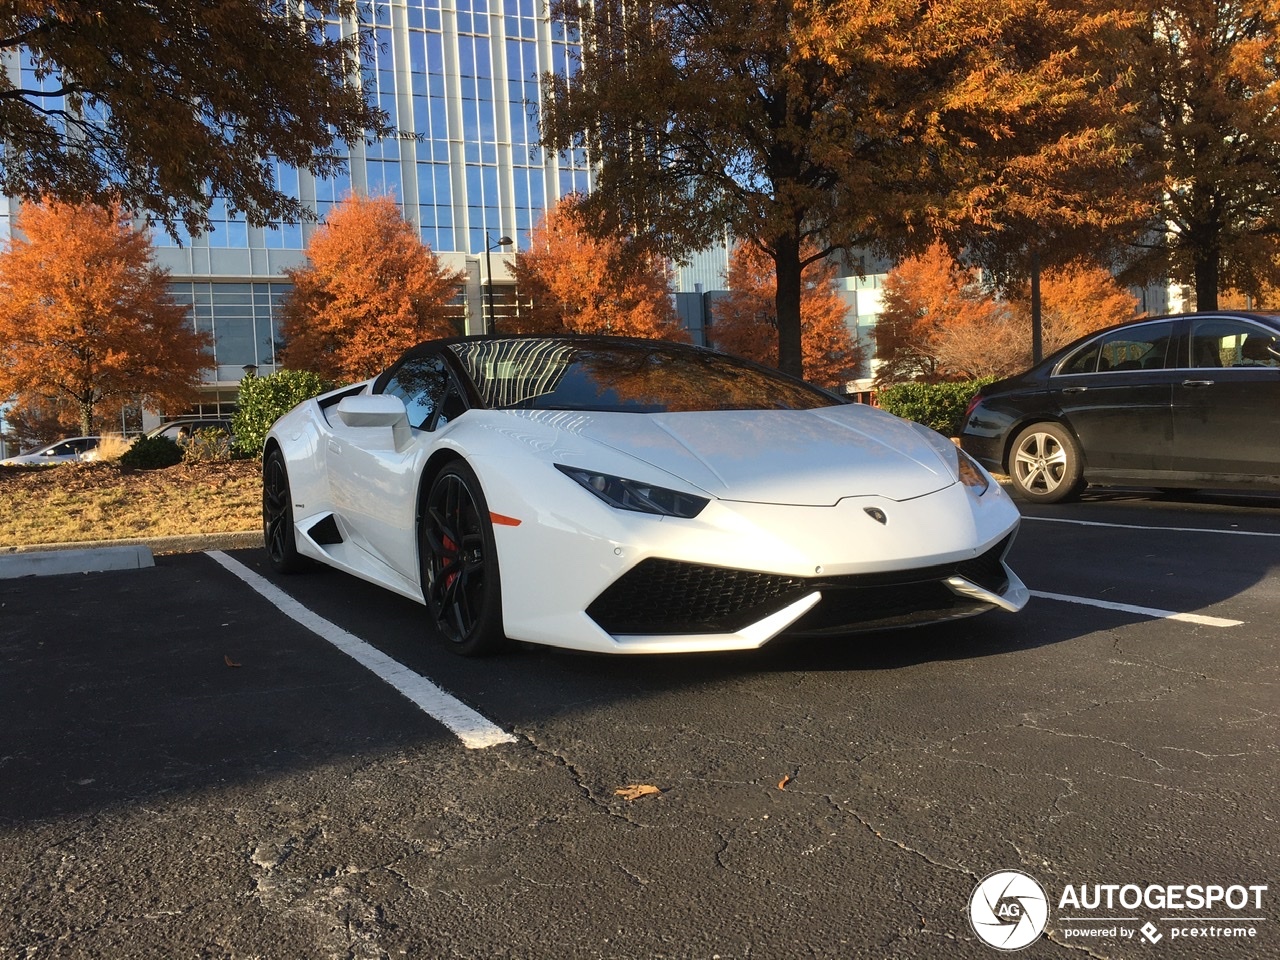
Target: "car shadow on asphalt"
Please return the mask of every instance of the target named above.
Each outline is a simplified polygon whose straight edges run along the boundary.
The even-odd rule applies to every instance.
[[[161,796],[267,782],[292,770],[343,770],[372,756],[442,750],[452,757],[461,747],[442,726],[202,554],[160,558],[153,570],[0,581],[0,826],[96,812]],[[1075,656],[1037,656],[1055,647],[1131,626],[1148,619],[1131,613],[1034,599],[1020,615],[997,612],[931,626],[827,638],[780,638],[758,651],[690,655],[618,657],[525,646],[485,659],[458,658],[431,631],[422,605],[328,568],[292,578],[272,575],[262,550],[242,550],[233,557],[270,579],[309,609],[357,636],[510,730],[535,729],[550,716],[572,720],[581,703],[592,709],[687,696],[723,701],[764,681],[802,684],[804,676],[843,674],[866,695],[877,696],[884,674],[900,671],[915,684],[930,684],[938,674],[931,664],[974,662],[974,685]],[[1244,561],[1213,589],[1225,596],[1252,586],[1271,568]],[[1097,637],[1081,656],[1097,655]]]

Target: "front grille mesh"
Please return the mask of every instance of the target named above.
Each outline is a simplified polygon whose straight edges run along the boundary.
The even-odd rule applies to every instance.
[[[822,591],[823,600],[793,626],[791,632],[831,632],[876,629],[961,616],[984,608],[986,604],[954,594],[943,581],[957,575],[999,594],[1008,584],[1001,558],[1008,545],[1007,539],[978,557],[959,562],[901,571],[834,577],[799,578],[653,558],[641,562],[606,589],[587,609],[587,614],[609,634],[733,633],[783,608],[813,591]]]
[[[586,611],[605,630],[612,634],[710,633],[733,632],[789,604],[812,589],[804,579],[651,558],[640,563],[605,590]]]

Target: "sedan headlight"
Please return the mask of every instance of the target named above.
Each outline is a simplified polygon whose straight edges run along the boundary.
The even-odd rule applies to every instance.
[[[610,506],[619,509],[654,515],[693,519],[709,504],[709,499],[637,481],[557,463],[556,468]]]
[[[989,476],[975,460],[951,440],[931,429],[919,424],[914,425],[924,434],[934,448],[955,471],[960,482],[973,490],[977,496],[983,495],[989,488],[991,481]]]

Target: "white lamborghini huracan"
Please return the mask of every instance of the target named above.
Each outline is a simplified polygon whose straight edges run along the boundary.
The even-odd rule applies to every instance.
[[[317,560],[424,603],[440,633],[462,654],[491,653],[508,638],[581,650],[628,653],[719,651],[758,647],[781,633],[836,635],[946,620],[994,609],[1021,610],[1027,588],[1003,562],[1019,523],[1018,510],[987,473],[946,437],[871,407],[852,403],[769,369],[705,349],[663,342],[601,337],[521,337],[457,338],[420,344],[377,378],[304,402],[276,422],[264,445],[263,517],[266,546],[274,569],[289,573]]]

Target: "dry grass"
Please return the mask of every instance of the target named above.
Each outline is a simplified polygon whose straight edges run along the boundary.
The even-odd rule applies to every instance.
[[[159,470],[128,470],[113,462],[72,463],[34,468],[0,467],[0,547],[141,537],[156,537],[255,530],[261,525],[261,494],[260,463],[253,460],[183,464]]]
[[[94,452],[94,459],[104,461],[116,461],[130,448],[133,442],[133,438],[127,438],[118,434],[103,434]]]

